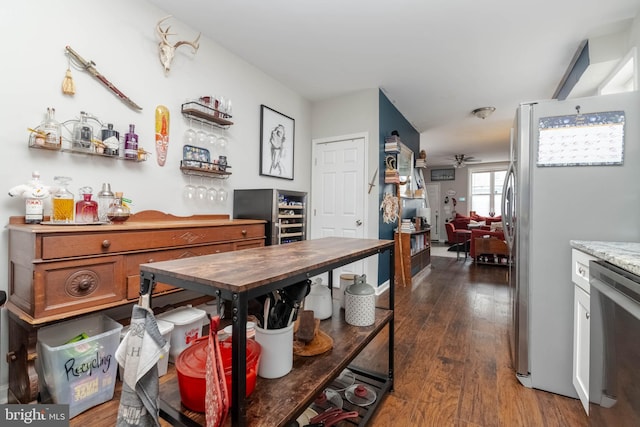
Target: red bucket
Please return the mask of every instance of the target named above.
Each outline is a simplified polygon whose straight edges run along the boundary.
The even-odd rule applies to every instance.
[[[208,336],[199,339],[193,344],[185,349],[178,357],[175,364],[178,378],[179,388],[182,404],[189,409],[198,412],[205,412],[205,401],[206,381],[205,377],[208,346]],[[249,339],[247,343],[246,356],[247,360],[246,379],[246,396],[248,397],[255,389],[258,365],[262,348],[255,340]],[[219,343],[225,374],[226,385],[231,397],[232,388],[231,378],[232,360],[232,350],[231,337]]]

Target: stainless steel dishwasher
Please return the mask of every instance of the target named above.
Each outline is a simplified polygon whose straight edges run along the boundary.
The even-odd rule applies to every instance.
[[[591,426],[640,426],[640,337],[640,277],[604,261],[590,261],[590,321],[589,420]]]

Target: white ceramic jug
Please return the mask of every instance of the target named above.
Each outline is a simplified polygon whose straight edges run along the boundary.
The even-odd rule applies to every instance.
[[[330,289],[322,284],[322,278],[317,278],[311,286],[309,294],[305,297],[304,308],[307,310],[314,310],[314,317],[323,320],[332,316],[332,298]]]
[[[355,276],[354,284],[348,287],[345,291],[345,321],[349,324],[355,326],[369,326],[375,324],[375,289],[366,283],[366,275]]]

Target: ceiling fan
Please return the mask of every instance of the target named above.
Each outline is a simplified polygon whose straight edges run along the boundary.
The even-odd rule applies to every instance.
[[[481,162],[481,160],[476,158],[472,156],[468,156],[463,154],[457,154],[451,159],[454,161],[453,166],[456,168],[461,168],[466,167],[467,162],[468,163],[474,163]]]

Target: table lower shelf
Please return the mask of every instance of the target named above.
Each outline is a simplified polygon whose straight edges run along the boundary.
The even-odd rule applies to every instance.
[[[346,421],[338,425],[365,425],[385,395],[393,386],[393,379],[389,373],[369,372],[360,368],[349,366],[352,360],[381,332],[388,333],[388,329],[383,331],[393,318],[393,312],[382,308],[376,308],[376,319],[374,325],[367,327],[357,327],[346,324],[344,320],[344,310],[339,308],[339,304],[334,304],[334,316],[321,322],[320,329],[334,339],[334,347],[327,352],[313,357],[294,356],[293,370],[284,377],[277,379],[268,379],[258,378],[255,391],[247,400],[247,426],[287,426],[290,421],[296,419],[313,401],[348,366],[356,375],[356,380],[368,385],[376,391],[377,397],[374,403],[366,407],[359,407],[352,405],[344,398],[345,410],[357,410],[360,415],[356,421]],[[163,425],[201,426],[206,424],[204,414],[187,410],[181,403],[177,377],[174,365],[169,363],[168,372],[160,380],[161,413]],[[84,426],[89,425],[96,427],[115,425],[120,396],[121,382],[116,383],[116,391],[112,400],[82,413],[70,420],[70,426]],[[226,425],[231,426],[230,417]]]
[[[292,420],[296,419],[313,401],[350,363],[383,328],[391,322],[393,311],[377,308],[375,324],[368,327],[357,327],[346,324],[344,320],[344,310],[340,310],[338,315],[321,322],[320,329],[334,339],[334,347],[327,352],[313,357],[294,356],[293,370],[283,378],[269,379],[258,378],[255,391],[247,399],[247,425],[268,427],[285,426]],[[175,377],[161,386],[162,408],[170,418],[178,410],[201,426],[205,424],[204,414],[182,410],[177,378]],[[387,373],[377,375],[385,380],[379,387],[385,392],[392,388],[392,380]],[[179,425],[179,419],[169,419],[172,424]],[[195,425],[188,422],[183,425]],[[362,419],[367,415],[363,412]]]

